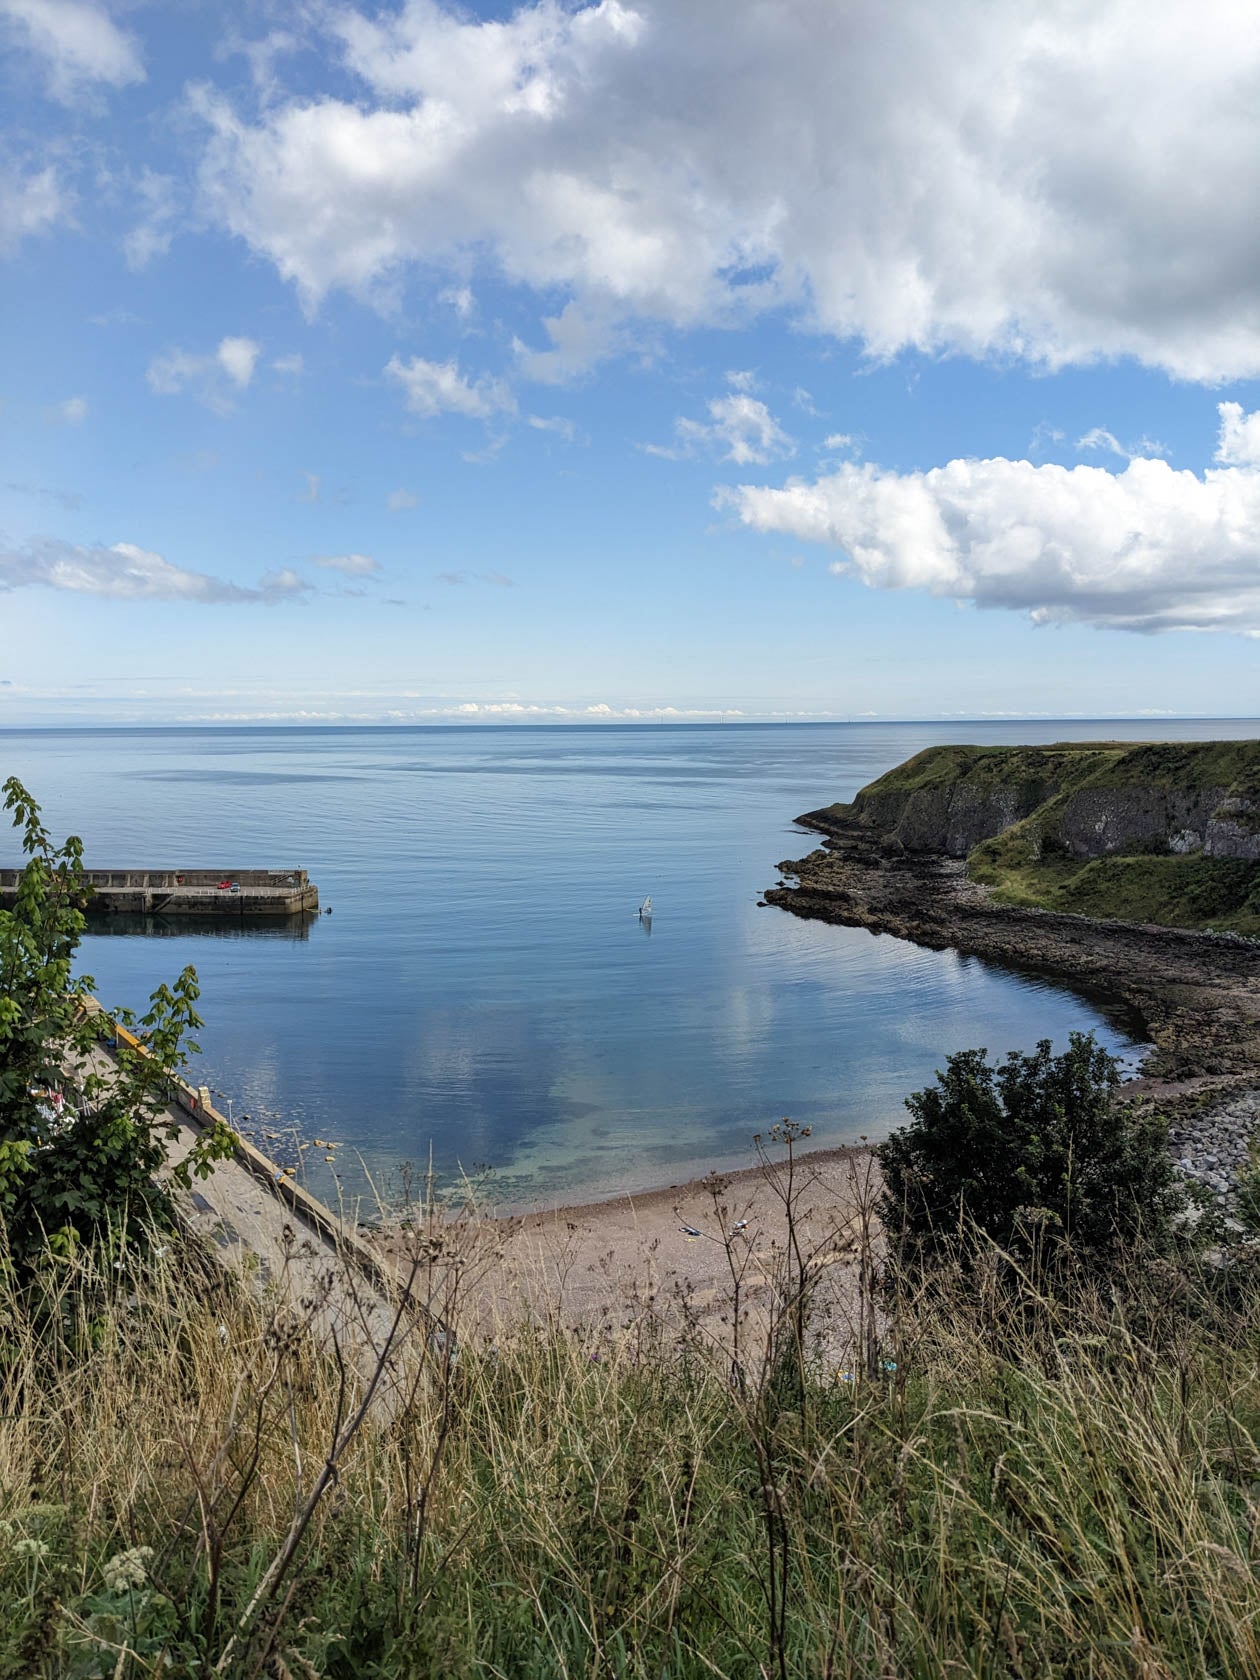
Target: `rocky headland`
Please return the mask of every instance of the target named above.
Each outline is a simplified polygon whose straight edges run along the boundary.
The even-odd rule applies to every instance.
[[[1170,1118],[1173,1149],[1184,1170],[1227,1195],[1260,1120],[1260,940],[1248,934],[1260,925],[1260,742],[1010,749],[940,748],[919,755],[860,792],[853,802],[812,811],[796,820],[826,837],[818,850],[779,865],[785,880],[764,898],[793,914],[868,928],[938,949],[947,947],[1056,980],[1093,998],[1153,1044],[1141,1077],[1131,1088],[1135,1100],[1157,1101]]]

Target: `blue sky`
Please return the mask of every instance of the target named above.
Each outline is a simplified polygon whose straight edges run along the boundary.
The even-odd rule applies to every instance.
[[[274,719],[461,721],[1260,713],[1260,43],[1245,5],[1042,4],[1035,9],[872,0],[607,0],[591,5],[307,4],[0,0],[0,285],[0,724]]]

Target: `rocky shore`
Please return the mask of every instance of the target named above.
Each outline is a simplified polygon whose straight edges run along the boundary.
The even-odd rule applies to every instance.
[[[963,859],[893,849],[870,825],[847,820],[830,810],[808,814],[797,821],[827,836],[823,846],[803,858],[778,865],[785,881],[765,894],[766,902],[800,916],[867,928],[937,949],[950,948],[1043,976],[1086,994],[1153,1045],[1140,1077],[1131,1088],[1135,1099],[1157,1101],[1171,1121],[1170,1140],[1182,1170],[1227,1197],[1260,1119],[1260,942],[1225,934],[1204,933],[997,905],[984,887],[969,879]]]

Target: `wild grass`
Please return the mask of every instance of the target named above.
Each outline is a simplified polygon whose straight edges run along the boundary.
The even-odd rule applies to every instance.
[[[1043,1290],[996,1255],[948,1268],[886,1300],[852,1345],[820,1357],[800,1332],[817,1280],[807,1253],[784,1280],[768,1339],[734,1371],[726,1335],[645,1312],[614,1336],[575,1329],[551,1315],[450,1341],[422,1314],[404,1313],[384,1363],[361,1365],[307,1332],[301,1315],[221,1277],[184,1246],[115,1268],[84,1253],[51,1267],[36,1298],[10,1288],[0,1301],[0,1676],[547,1677],[823,1676],[1251,1680],[1260,1670],[1260,1309],[1247,1279],[1135,1268],[1113,1284]],[[418,1250],[412,1285],[457,1329],[478,1234],[465,1233],[459,1253],[429,1232]]]
[[[1260,870],[1253,861],[1186,855],[1133,854],[1083,860],[1058,853],[1030,856],[1027,834],[1016,828],[978,846],[969,858],[969,874],[975,880],[992,887],[995,903],[1184,928],[1237,932],[1253,937],[1260,935]]]

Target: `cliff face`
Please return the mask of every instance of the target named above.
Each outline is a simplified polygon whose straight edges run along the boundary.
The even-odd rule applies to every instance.
[[[1206,858],[1260,861],[1260,741],[1139,746],[1062,744],[1043,748],[946,747],[927,750],[862,790],[853,802],[810,814],[811,823],[828,830],[855,824],[880,834],[886,849],[967,857],[981,844],[1019,827],[1029,861],[1051,852],[1083,860],[1122,854],[1198,854]]]
[[[766,902],[792,912],[1034,968],[1123,999],[1138,1013],[1159,1050],[1162,1069],[1177,1076],[1246,1073],[1260,1068],[1260,741],[1189,744],[1066,744],[1035,748],[942,747],[920,754],[863,789],[850,804],[833,805],[798,819],[828,836],[822,848],[779,867],[789,879],[765,893]]]

